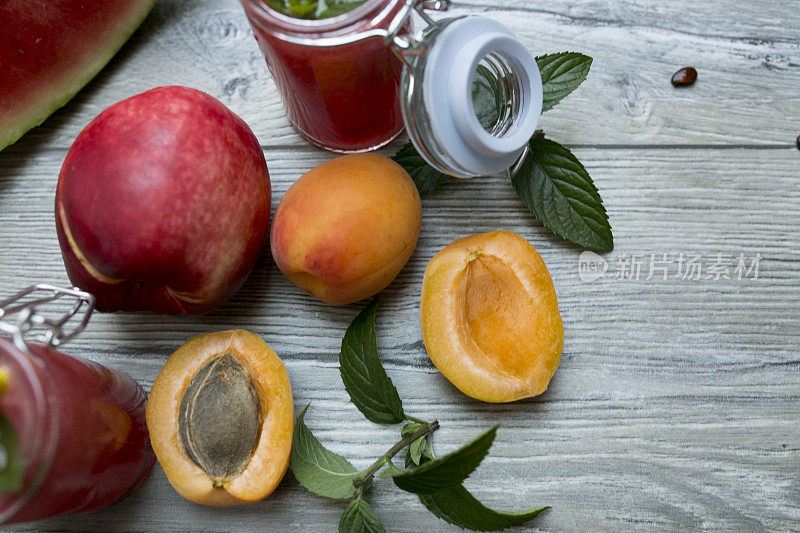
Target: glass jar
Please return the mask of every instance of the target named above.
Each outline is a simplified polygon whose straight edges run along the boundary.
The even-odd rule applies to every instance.
[[[391,141],[403,130],[399,93],[403,63],[386,44],[385,37],[371,33],[377,30],[387,31],[404,4],[397,0],[372,0],[345,14],[325,20],[306,20],[288,17],[272,9],[263,0],[242,0],[255,36],[282,97],[288,115],[298,132],[315,145],[338,152],[349,153],[373,150]]]
[[[145,419],[146,395],[140,386],[130,377],[97,364],[68,356],[44,345],[22,340],[22,333],[36,326],[52,327],[48,341],[52,346],[62,343],[75,334],[64,335],[63,327],[66,322],[43,320],[36,307],[62,297],[79,298],[78,302],[91,303],[93,299],[88,294],[39,284],[0,304],[0,319],[15,315],[22,319],[18,323],[0,322],[0,331],[11,335],[0,337],[0,367],[5,385],[0,401],[0,409],[17,436],[21,472],[18,486],[0,492],[0,525],[27,522],[65,514],[92,511],[118,501],[143,480],[154,461]],[[19,303],[20,297],[35,295],[34,305]],[[88,321],[88,312],[80,328]],[[76,315],[77,307],[68,316]]]
[[[506,27],[489,18],[473,16],[433,21],[425,10],[445,11],[449,6],[448,0],[371,0],[351,11],[330,19],[308,20],[287,17],[269,7],[265,0],[241,0],[255,35],[279,89],[288,114],[298,131],[313,144],[336,152],[349,153],[375,149],[391,141],[405,127],[418,152],[435,168],[460,178],[493,174],[509,168],[524,154],[528,141],[535,131],[542,108],[542,82],[535,59]],[[473,81],[479,66],[492,73],[501,99],[495,124],[481,125],[472,100]],[[413,35],[411,17],[415,11],[428,26],[424,31]]]

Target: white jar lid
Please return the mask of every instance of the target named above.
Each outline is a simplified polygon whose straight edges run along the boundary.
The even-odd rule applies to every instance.
[[[510,30],[498,22],[484,17],[471,16],[448,21],[430,45],[424,61],[424,69],[421,90],[430,133],[435,137],[436,155],[448,163],[452,174],[462,177],[490,175],[506,170],[518,160],[535,131],[542,109],[543,95],[540,71],[534,57],[516,38]],[[517,113],[507,131],[495,136],[482,126],[476,114],[472,98],[473,78],[480,62],[489,55],[498,56],[510,66],[518,86],[519,105],[515,107]],[[419,153],[430,156],[430,149],[424,149]],[[418,144],[413,134],[411,140]]]

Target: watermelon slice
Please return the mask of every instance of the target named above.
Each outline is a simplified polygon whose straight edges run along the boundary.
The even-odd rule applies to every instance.
[[[19,139],[26,131],[42,122],[57,109],[65,104],[102,69],[141,23],[156,0],[1,0],[0,5],[0,150]]]

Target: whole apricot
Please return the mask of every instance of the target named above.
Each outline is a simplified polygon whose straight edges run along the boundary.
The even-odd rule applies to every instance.
[[[288,375],[281,361],[272,349],[256,335],[242,329],[198,336],[185,343],[171,356],[153,384],[146,410],[146,417],[154,451],[172,486],[185,498],[196,503],[215,506],[243,504],[262,500],[276,488],[288,468],[294,425],[294,408]]]
[[[543,261],[533,246],[520,236],[511,232],[499,231],[471,236],[453,242],[433,257],[427,266],[423,281],[421,304],[421,324],[426,349],[435,366],[460,390],[471,397],[488,402],[507,402],[537,395],[545,391],[558,365],[563,343],[563,328],[552,280]]]
[[[421,201],[415,185],[405,170],[389,158],[376,154],[359,154],[340,157],[321,164],[297,180],[287,191],[276,210],[271,231],[271,249],[276,264],[291,281],[320,300],[334,304],[347,304],[372,296],[387,286],[397,275],[409,259],[416,245],[421,225]]]

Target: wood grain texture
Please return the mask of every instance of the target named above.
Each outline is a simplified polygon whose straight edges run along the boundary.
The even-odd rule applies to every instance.
[[[595,60],[590,78],[569,100],[546,115],[541,125],[556,139],[582,145],[703,144],[791,145],[797,134],[796,116],[800,113],[800,49],[796,37],[798,0],[758,2],[731,10],[724,2],[671,1],[565,2],[530,3],[525,0],[494,1],[484,0],[453,8],[454,15],[489,14],[510,27],[534,54],[574,49],[592,56]],[[198,88],[222,100],[249,123],[264,146],[305,144],[292,129],[238,1],[161,0],[138,32],[115,59],[73,102],[23,139],[22,145],[34,143],[65,149],[94,115],[118,100],[159,85],[180,84]],[[691,64],[699,70],[699,81],[691,89],[675,90],[668,81],[675,70]]]
[[[792,150],[576,149],[603,193],[615,230],[617,248],[605,257],[612,266],[626,254],[763,254],[758,280],[660,281],[602,279],[590,284],[579,281],[578,250],[553,238],[526,213],[507,179],[499,177],[453,182],[425,198],[423,228],[418,249],[396,282],[384,293],[378,323],[383,358],[410,413],[440,420],[439,450],[451,449],[500,419],[505,423],[489,456],[471,484],[485,501],[506,509],[542,504],[555,506],[538,524],[544,529],[565,530],[652,528],[786,529],[800,520],[798,472],[800,383],[800,334],[797,208],[800,203],[800,157]],[[468,233],[502,228],[517,231],[535,244],[551,269],[565,323],[566,341],[561,366],[549,391],[535,400],[497,407],[463,397],[432,368],[423,348],[418,322],[419,287],[427,260],[449,242]],[[363,467],[392,442],[393,430],[367,423],[349,402],[337,372],[337,357],[342,335],[360,306],[331,307],[313,301],[288,282],[266,257],[241,293],[225,309],[200,319],[133,314],[99,315],[69,350],[127,371],[149,388],[167,356],[188,337],[207,331],[243,327],[262,335],[287,363],[298,407],[313,401],[307,420],[322,441]],[[270,500],[249,508],[217,512],[185,503],[170,488],[158,467],[128,501],[94,515],[57,519],[34,527],[73,530],[255,530],[265,526],[300,530],[334,523],[342,507],[306,494],[290,477]],[[0,243],[0,287],[20,287],[41,279],[66,283],[55,237],[51,209],[59,160],[52,152],[33,152],[0,158]],[[444,529],[410,497],[378,482],[372,499],[389,530]],[[267,149],[275,187],[274,204],[294,179],[329,155],[311,148]]]
[[[543,530],[794,530],[800,527],[800,238],[800,155],[792,144],[800,126],[799,3],[776,0],[743,3],[642,0],[471,1],[454,12],[490,14],[510,26],[534,52],[575,48],[596,58],[587,84],[543,119],[549,136],[572,146],[600,188],[614,228],[616,250],[607,256],[609,275],[587,284],[577,275],[580,250],[553,237],[528,214],[504,176],[452,182],[424,198],[422,235],[408,266],[383,295],[377,324],[381,354],[409,413],[442,422],[436,440],[439,453],[449,451],[499,420],[504,422],[488,458],[467,483],[485,503],[504,509],[553,505],[535,524]],[[67,284],[56,240],[52,210],[57,174],[70,141],[95,114],[115,101],[157,85],[180,83],[204,89],[249,121],[265,149],[273,181],[273,209],[292,181],[331,155],[307,146],[292,130],[237,2],[162,0],[135,38],[104,72],[66,108],[0,156],[0,296],[40,280]],[[567,334],[561,364],[547,394],[510,405],[487,405],[462,396],[431,366],[422,342],[417,313],[422,276],[429,257],[458,237],[499,228],[518,232],[535,244],[552,273]],[[262,336],[287,363],[297,408],[312,402],[306,421],[322,442],[362,468],[394,442],[397,429],[370,424],[350,403],[338,374],[337,357],[344,330],[362,306],[332,307],[313,301],[281,275],[267,254],[236,298],[220,311],[198,318],[129,314],[97,315],[85,333],[64,350],[131,373],[148,390],[168,355],[192,335],[242,326]],[[309,495],[289,476],[268,501],[241,509],[208,509],[181,500],[157,465],[144,484],[122,503],[94,514],[62,518],[15,528],[19,531],[333,531],[344,506]],[[424,511],[416,499],[379,480],[369,498],[389,531],[454,530]],[[687,280],[674,278],[678,254],[762,256],[758,279]],[[691,63],[699,69],[701,79],[693,89],[678,92],[668,84],[673,71]],[[671,280],[645,279],[651,255],[669,254]],[[615,279],[612,272],[633,255],[643,263],[641,279]]]

